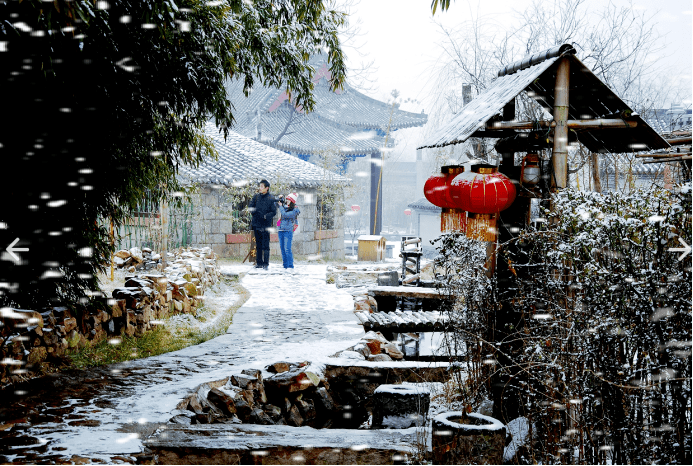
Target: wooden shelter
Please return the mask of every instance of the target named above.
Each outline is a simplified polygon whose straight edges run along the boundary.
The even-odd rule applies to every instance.
[[[575,56],[576,51],[571,45],[565,44],[540,53],[533,54],[500,70],[496,79],[447,124],[437,131],[423,143],[422,148],[432,148],[462,143],[471,137],[498,139],[494,147],[500,155],[498,171],[509,179],[515,187],[516,196],[512,204],[498,215],[495,228],[489,229],[496,237],[489,244],[489,273],[494,273],[498,284],[498,307],[494,317],[494,336],[498,350],[498,364],[509,371],[504,376],[500,370],[491,379],[494,402],[494,417],[508,421],[522,414],[522,393],[511,382],[520,375],[508,355],[520,350],[513,342],[512,329],[522,327],[523,313],[515,311],[518,291],[514,285],[520,264],[510,265],[507,259],[496,262],[496,254],[506,254],[507,250],[514,247],[509,241],[529,225],[531,198],[549,200],[551,192],[568,186],[568,151],[570,143],[579,142],[594,154],[642,151],[654,152],[671,148],[668,143]],[[516,121],[515,98],[523,92],[542,107],[553,118],[534,121]],[[518,166],[514,161],[517,152],[525,154]],[[498,243],[509,244],[502,253],[497,250]],[[489,166],[479,166],[476,171],[489,170]],[[456,178],[448,183],[454,187]],[[549,156],[540,157],[542,152]]]

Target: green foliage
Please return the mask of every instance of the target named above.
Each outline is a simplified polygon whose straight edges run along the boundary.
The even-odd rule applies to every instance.
[[[5,99],[1,118],[0,153],[8,178],[5,184],[5,204],[0,216],[0,244],[4,248],[17,237],[22,241],[16,246],[30,249],[20,254],[24,262],[16,265],[9,256],[0,259],[0,305],[39,309],[49,304],[84,303],[86,291],[98,289],[94,276],[110,259],[111,247],[103,219],[112,219],[117,229],[150,191],[176,205],[182,191],[175,177],[180,164],[196,165],[206,158],[216,156],[212,142],[203,136],[202,127],[211,117],[224,132],[233,126],[233,104],[226,96],[224,80],[242,79],[249,93],[255,81],[289,90],[293,100],[309,111],[314,106],[309,55],[328,49],[334,88],[343,85],[344,64],[336,29],[345,21],[343,15],[326,7],[324,1],[278,0],[208,2],[200,0],[113,0],[106,2],[56,0],[52,2],[27,0],[0,3],[0,38],[4,51],[0,55],[0,85]]]

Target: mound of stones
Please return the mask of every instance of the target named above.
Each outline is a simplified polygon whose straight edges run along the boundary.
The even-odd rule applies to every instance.
[[[311,368],[310,362],[296,363],[278,362],[264,368],[269,376],[263,377],[263,371],[250,369],[216,382],[205,383],[179,404],[170,421],[179,424],[243,423],[247,424],[305,426],[320,428],[332,427],[339,418],[336,413],[343,410],[336,404],[328,390],[329,386],[318,368]]]
[[[405,357],[396,344],[388,340],[379,332],[369,331],[357,344],[333,355],[330,357],[335,357],[359,360],[365,360],[377,362],[382,361],[402,360]]]
[[[146,247],[142,248],[133,247],[133,248],[116,251],[113,255],[112,262],[115,267],[121,269],[125,269],[131,273],[141,270],[162,269],[162,256],[151,249]]]
[[[70,350],[84,347],[89,341],[93,342],[109,337],[140,335],[153,327],[158,319],[179,313],[194,313],[207,287],[217,282],[220,276],[215,255],[210,248],[190,248],[177,250],[169,255],[169,265],[159,273],[139,273],[126,277],[124,286],[113,290],[111,299],[103,299],[103,306],[86,315],[81,315],[67,307],[57,306],[38,311],[4,308],[0,309],[0,341],[5,343],[0,348],[0,384],[21,380],[26,374],[46,372],[59,365]]]

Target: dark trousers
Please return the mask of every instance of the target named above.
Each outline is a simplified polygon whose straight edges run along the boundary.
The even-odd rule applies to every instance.
[[[254,229],[256,245],[256,265],[261,266],[269,266],[270,248],[270,232],[265,228]]]

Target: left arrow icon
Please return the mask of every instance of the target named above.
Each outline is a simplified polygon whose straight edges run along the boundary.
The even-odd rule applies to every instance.
[[[16,238],[6,249],[7,252],[12,256],[14,260],[19,264],[20,260],[19,256],[14,253],[16,252],[22,252],[29,251],[29,248],[14,248],[14,246],[18,243],[19,239],[20,238]]]

